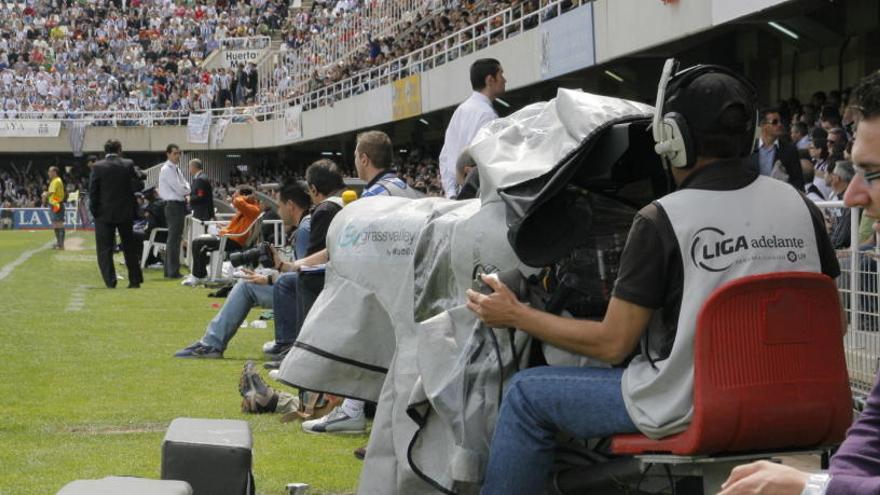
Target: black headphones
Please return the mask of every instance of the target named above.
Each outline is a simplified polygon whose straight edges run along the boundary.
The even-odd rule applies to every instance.
[[[684,116],[676,112],[664,112],[664,105],[668,94],[674,94],[686,87],[699,76],[710,73],[719,73],[727,75],[737,80],[748,90],[752,101],[757,103],[757,92],[751,81],[725,67],[716,65],[697,65],[678,72],[678,61],[672,58],[666,60],[659,83],[652,129],[655,145],[655,150],[667,167],[684,168],[692,166],[696,160],[695,145]],[[752,151],[758,135],[758,111],[755,107],[754,133],[749,144],[742,148]]]

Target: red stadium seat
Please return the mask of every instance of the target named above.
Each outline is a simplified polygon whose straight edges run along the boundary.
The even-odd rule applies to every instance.
[[[670,454],[685,456],[764,451],[832,445],[841,441],[852,420],[852,402],[843,348],[839,301],[834,281],[825,275],[806,273],[774,273],[747,277],[730,282],[717,289],[706,302],[698,318],[694,350],[694,411],[692,423],[686,431],[660,440],[652,440],[640,434],[619,435],[613,438],[612,451],[617,455]]]

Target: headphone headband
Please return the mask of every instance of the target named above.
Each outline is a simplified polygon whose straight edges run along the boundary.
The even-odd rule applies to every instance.
[[[736,80],[747,90],[749,98],[752,102],[757,102],[757,90],[749,80],[728,68],[717,65],[697,65],[678,71],[679,63],[673,57],[665,62],[659,83],[652,128],[656,151],[661,157],[665,164],[679,168],[691,166],[696,158],[692,137],[688,129],[687,121],[683,115],[673,112],[667,113],[665,107],[669,94],[673,95],[690,85],[695,79],[705,74],[716,73],[726,75]],[[755,115],[754,130],[757,137],[758,125],[758,115],[757,106],[753,104]]]

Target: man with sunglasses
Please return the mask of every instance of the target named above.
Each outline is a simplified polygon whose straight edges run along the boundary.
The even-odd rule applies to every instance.
[[[782,142],[781,137],[786,133],[779,111],[773,107],[760,111],[760,135],[757,150],[746,162],[752,169],[761,175],[773,177],[787,182],[799,190],[804,190],[804,183],[797,150],[793,145]]]
[[[807,473],[791,467],[764,461],[749,464],[735,468],[723,486],[724,490],[719,495],[761,494],[786,495],[863,495],[880,493],[880,404],[880,388],[876,382],[867,400],[867,404],[857,420],[847,433],[847,437],[831,460],[829,473]],[[880,73],[875,73],[863,80],[855,92],[858,101],[861,118],[857,126],[852,156],[856,173],[844,195],[844,201],[847,207],[862,207],[866,216],[880,220]]]

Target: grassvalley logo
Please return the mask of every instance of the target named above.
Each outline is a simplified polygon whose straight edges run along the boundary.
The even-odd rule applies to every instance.
[[[370,228],[364,229],[359,229],[353,225],[347,225],[341,234],[337,244],[340,249],[357,249],[371,244],[373,249],[389,256],[410,256],[414,254],[414,243],[418,232],[402,229],[387,230]]]
[[[806,258],[804,250],[806,243],[804,239],[799,237],[779,237],[775,235],[766,235],[750,238],[744,235],[730,235],[715,227],[705,227],[695,233],[690,249],[690,257],[696,267],[710,272],[721,272],[726,270],[736,263],[749,260],[768,259],[784,260],[793,263]]]

